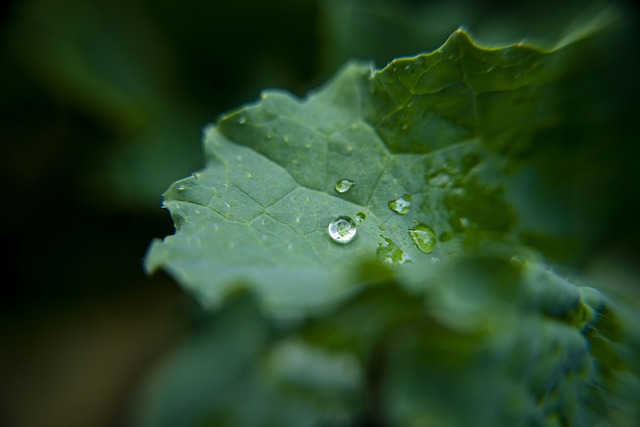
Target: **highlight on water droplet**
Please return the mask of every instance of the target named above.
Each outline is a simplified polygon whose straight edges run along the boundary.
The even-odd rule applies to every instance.
[[[332,240],[339,243],[344,244],[351,242],[355,238],[357,231],[357,226],[353,219],[347,216],[340,216],[329,223],[328,229],[328,233]]]
[[[340,193],[344,193],[351,189],[356,183],[354,181],[347,179],[342,179],[338,181],[337,181],[334,187],[336,192]]]
[[[404,194],[404,195],[397,199],[388,202],[388,207],[392,210],[401,215],[405,215],[409,212],[411,205],[412,200],[412,196],[408,194]]]
[[[436,244],[436,235],[432,228],[425,224],[418,224],[415,228],[408,231],[410,237],[419,250],[425,253],[430,253],[434,248]]]

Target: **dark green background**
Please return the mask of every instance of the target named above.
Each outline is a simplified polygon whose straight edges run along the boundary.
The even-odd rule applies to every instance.
[[[2,185],[2,281],[0,307],[0,424],[22,426],[85,426],[118,426],[128,409],[132,391],[152,361],[173,346],[198,322],[196,307],[167,276],[145,277],[140,263],[151,239],[174,232],[168,213],[160,208],[162,190],[175,180],[201,167],[200,129],[223,112],[258,98],[261,88],[278,86],[301,96],[324,81],[349,58],[373,59],[379,67],[395,57],[436,49],[459,25],[466,25],[483,43],[507,43],[527,38],[550,46],[572,19],[590,7],[583,4],[481,2],[241,0],[235,1],[91,0],[26,0],[3,3],[0,31],[0,174]],[[637,116],[638,112],[637,2],[621,3],[629,22],[610,42],[610,56],[594,59],[586,79],[600,103],[579,104],[580,92],[566,102],[575,105],[567,121],[590,124],[563,139],[572,143],[543,153],[541,175],[551,183],[552,194],[541,196],[541,204],[562,201],[556,209],[574,225],[566,237],[581,248],[571,257],[550,253],[570,268],[585,270],[612,260],[626,278],[638,258],[639,229]]]

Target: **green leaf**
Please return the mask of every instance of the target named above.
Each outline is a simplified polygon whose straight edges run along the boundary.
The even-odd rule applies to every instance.
[[[518,155],[529,146],[536,133],[561,121],[557,105],[563,93],[554,83],[579,60],[584,41],[598,32],[592,29],[549,51],[522,44],[496,48],[479,47],[463,30],[456,31],[439,50],[412,58],[399,58],[378,72],[363,63],[350,63],[327,86],[302,101],[280,91],[265,91],[259,102],[222,117],[217,124],[206,129],[205,146],[208,167],[175,184],[165,193],[165,202],[176,223],[176,235],[153,243],[145,260],[149,272],[163,267],[206,305],[216,305],[235,287],[247,287],[258,293],[267,309],[287,314],[325,307],[348,295],[361,280],[357,266],[376,257],[384,264],[443,262],[463,252],[508,247],[509,254],[519,252],[514,209],[507,197],[505,171],[517,164]],[[357,236],[346,245],[333,242],[326,231],[330,221],[345,215],[357,221]],[[405,194],[412,198],[408,213],[401,215],[389,205]],[[356,183],[345,193],[336,192],[335,184],[344,178]],[[419,245],[414,230],[428,230],[429,245]]]
[[[615,426],[633,426],[639,414],[635,399],[640,390],[637,360],[629,356],[640,349],[636,324],[638,315],[627,313],[596,289],[577,285],[543,265],[518,258],[474,257],[437,265],[414,265],[414,271],[398,279],[367,285],[329,312],[310,317],[303,322],[279,322],[261,314],[256,303],[246,298],[234,298],[221,309],[209,314],[206,323],[180,348],[162,362],[144,388],[135,426],[207,425],[246,426],[294,425],[299,426],[362,425],[362,419],[389,426],[422,425],[454,426],[597,425],[615,420]]]
[[[232,300],[216,313],[209,313],[196,332],[191,334],[181,347],[163,360],[140,390],[136,409],[131,415],[131,425],[138,427],[187,426],[209,425],[214,426],[288,426],[345,425],[356,416],[361,405],[363,382],[359,363],[350,352],[330,350],[299,339],[292,335],[279,337],[269,320],[261,315],[255,302],[244,295]]]

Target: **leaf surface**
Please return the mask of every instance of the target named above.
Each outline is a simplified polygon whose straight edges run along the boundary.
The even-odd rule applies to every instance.
[[[207,305],[215,305],[235,287],[248,287],[260,294],[264,305],[275,312],[293,312],[322,307],[348,295],[360,281],[358,265],[376,258],[386,265],[438,263],[489,241],[515,249],[518,242],[512,231],[517,219],[506,193],[504,173],[540,130],[560,120],[556,105],[561,93],[554,84],[579,56],[582,38],[548,51],[521,44],[498,48],[482,48],[460,29],[439,50],[412,58],[397,59],[379,72],[362,63],[351,63],[323,88],[300,101],[280,91],[265,91],[259,102],[226,115],[205,131],[206,168],[171,186],[164,200],[174,219],[177,234],[152,244],[145,263],[150,271],[163,267]],[[357,221],[357,236],[346,245],[334,242],[326,232],[330,221],[345,215]],[[405,195],[412,201],[407,213],[401,215],[389,205]],[[433,230],[429,245],[420,247],[412,230]],[[336,191],[335,184],[345,178],[356,184],[343,194]]]

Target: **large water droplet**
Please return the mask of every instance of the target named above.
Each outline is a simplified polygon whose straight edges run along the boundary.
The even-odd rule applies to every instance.
[[[378,258],[382,263],[391,265],[402,264],[412,261],[410,259],[402,249],[396,245],[392,239],[383,237],[386,243],[386,245],[383,243],[379,244],[377,251]]]
[[[351,189],[356,183],[354,181],[347,179],[342,179],[338,181],[337,181],[334,188],[336,192],[340,193],[344,193]]]
[[[388,202],[388,207],[396,212],[401,215],[404,215],[408,213],[411,205],[412,200],[412,196],[408,194],[405,194],[398,199]]]
[[[355,222],[350,217],[346,216],[342,216],[331,221],[328,227],[328,233],[331,238],[336,242],[344,244],[351,242],[355,238],[357,231],[357,226]]]
[[[436,244],[436,235],[432,228],[425,224],[418,224],[415,228],[409,231],[410,237],[419,250],[425,253],[430,253],[434,248]]]

